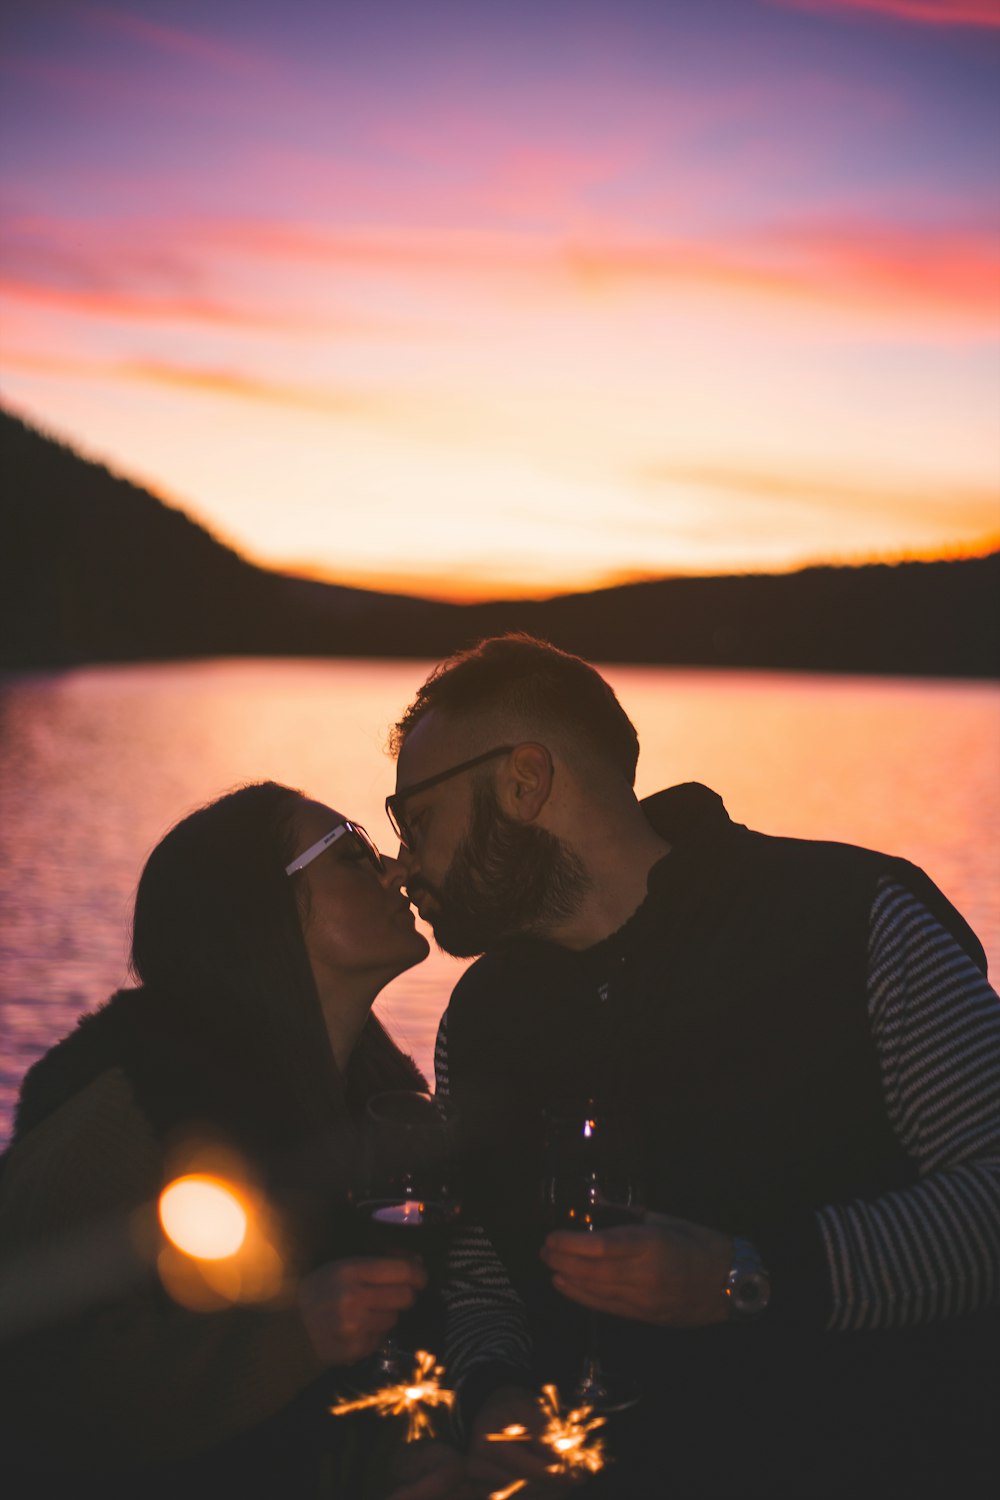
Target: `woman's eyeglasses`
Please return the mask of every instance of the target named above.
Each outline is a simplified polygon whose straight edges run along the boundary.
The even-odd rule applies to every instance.
[[[345,819],[286,866],[285,873],[290,876],[306,867],[323,852],[343,836],[347,835],[366,857],[379,875],[385,873],[385,863],[379,851],[364,828],[360,825]]]

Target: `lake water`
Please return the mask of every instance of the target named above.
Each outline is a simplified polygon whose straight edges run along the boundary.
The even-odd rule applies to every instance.
[[[393,766],[385,751],[386,733],[431,665],[407,661],[223,660],[209,662],[92,668],[0,678],[0,1141],[5,1140],[18,1081],[33,1059],[125,979],[126,927],[137,876],[153,843],[183,813],[241,781],[269,777],[300,787],[355,817],[392,849],[382,803],[393,782]],[[640,733],[639,793],[686,780],[702,780],[721,793],[733,818],[771,833],[847,840],[899,853],[922,865],[970,920],[995,964],[1000,954],[1000,688],[992,684],[625,667],[604,669]],[[380,997],[378,1011],[400,1041],[429,1069],[436,1023],[464,963],[434,952],[426,964],[396,980]]]

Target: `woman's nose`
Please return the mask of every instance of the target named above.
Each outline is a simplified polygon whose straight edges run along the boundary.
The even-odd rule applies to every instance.
[[[401,887],[407,872],[405,864],[398,858],[383,853],[382,858],[385,871],[384,879],[387,886]]]

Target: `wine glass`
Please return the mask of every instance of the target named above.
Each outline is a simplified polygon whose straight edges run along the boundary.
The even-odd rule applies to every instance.
[[[355,1208],[364,1225],[366,1241],[372,1254],[384,1256],[417,1255],[424,1261],[431,1279],[439,1283],[443,1275],[448,1240],[461,1215],[461,1200],[458,1186],[454,1114],[445,1102],[419,1091],[393,1090],[373,1095],[366,1108],[365,1182]],[[377,1373],[386,1379],[401,1378],[401,1352],[392,1335],[386,1335],[374,1360]]]
[[[544,1111],[542,1208],[546,1228],[588,1233],[641,1222],[644,1215],[635,1128],[628,1117],[590,1099],[582,1109],[561,1108]],[[604,1370],[598,1351],[600,1314],[586,1309],[586,1348],[572,1402],[605,1413],[626,1409],[638,1399],[635,1389]]]

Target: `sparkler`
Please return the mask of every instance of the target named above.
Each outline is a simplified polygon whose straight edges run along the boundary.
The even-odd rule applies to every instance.
[[[364,1409],[374,1409],[378,1415],[387,1417],[406,1414],[408,1421],[406,1441],[411,1443],[426,1434],[433,1434],[433,1422],[427,1411],[439,1406],[452,1407],[456,1393],[441,1386],[440,1379],[444,1373],[444,1367],[436,1363],[436,1356],[421,1349],[415,1355],[414,1373],[410,1381],[396,1385],[391,1385],[354,1400],[340,1402],[331,1408],[332,1415],[340,1415]]]
[[[593,1432],[605,1422],[604,1416],[592,1416],[592,1407],[586,1406],[571,1409],[564,1417],[560,1410],[558,1393],[554,1385],[545,1385],[539,1403],[548,1422],[538,1438],[554,1455],[555,1461],[547,1466],[550,1473],[574,1476],[598,1472],[605,1464],[604,1444],[600,1437],[589,1441]],[[532,1435],[523,1424],[512,1424],[499,1433],[488,1435],[488,1440],[495,1442],[520,1442],[532,1440]],[[526,1487],[529,1481],[521,1478],[506,1488],[491,1493],[489,1500],[507,1500]]]

